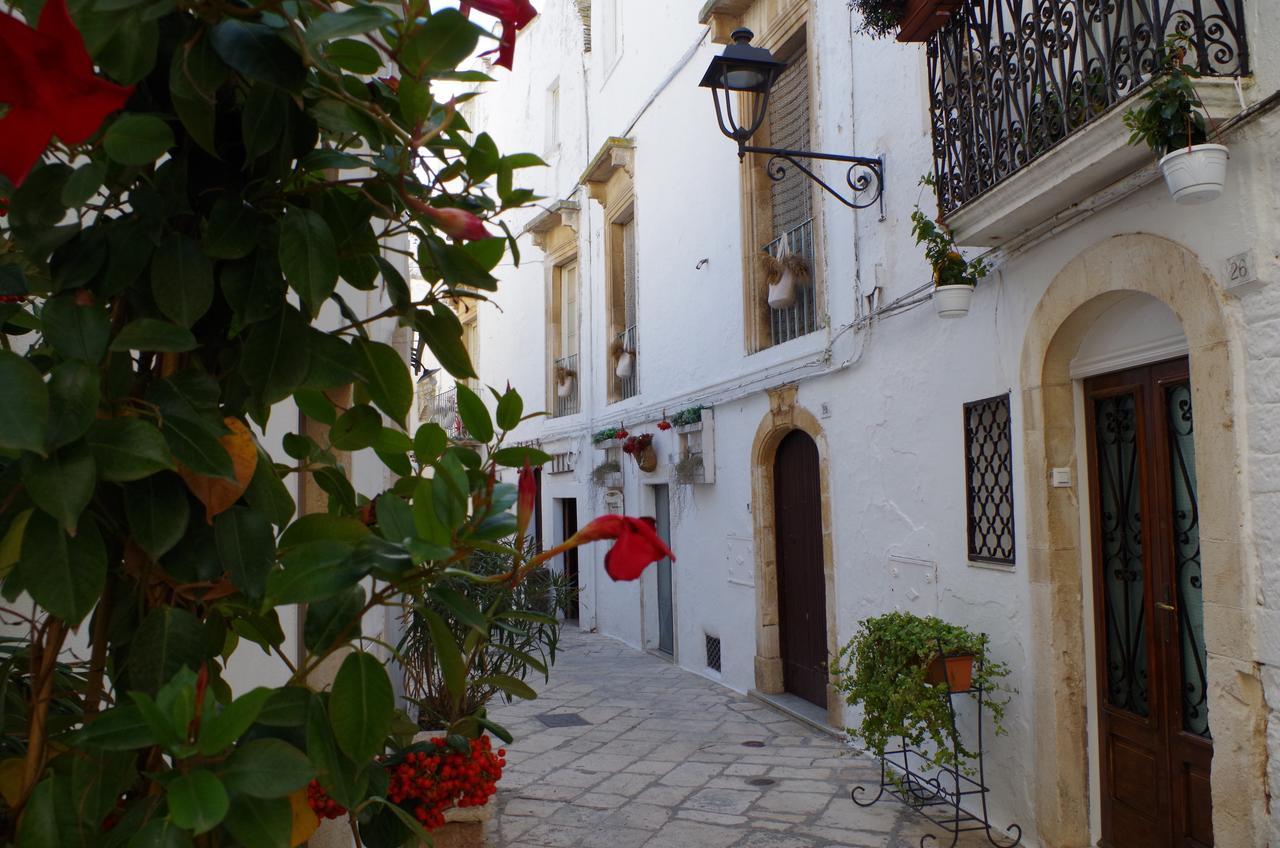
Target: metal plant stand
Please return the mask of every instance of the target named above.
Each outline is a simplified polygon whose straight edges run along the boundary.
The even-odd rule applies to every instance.
[[[901,748],[884,751],[880,758],[881,774],[877,795],[869,801],[860,801],[860,795],[870,789],[859,785],[852,790],[851,798],[859,807],[870,807],[887,795],[900,801],[953,836],[949,846],[956,846],[962,832],[983,831],[988,841],[998,848],[1013,848],[1021,842],[1022,832],[1019,825],[1011,824],[1006,831],[1013,839],[999,838],[993,833],[988,812],[983,747],[983,718],[985,690],[979,687],[957,692],[951,692],[949,682],[944,682],[947,694],[954,758],[960,764],[955,702],[957,696],[970,695],[977,703],[977,719],[976,780],[962,768],[941,765],[922,751],[909,746],[904,735]],[[920,840],[921,848],[938,842],[938,837],[926,833]]]

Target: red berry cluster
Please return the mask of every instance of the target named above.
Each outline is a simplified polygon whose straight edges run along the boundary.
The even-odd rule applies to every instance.
[[[629,455],[634,455],[638,454],[651,446],[653,441],[653,435],[648,433],[636,436],[632,436],[625,441],[622,447],[623,452]]]
[[[666,431],[672,429],[672,424],[666,420],[662,420],[656,425],[659,430]]]
[[[321,819],[336,819],[347,815],[347,810],[331,798],[327,794],[316,780],[312,780],[307,788],[307,798],[308,804],[314,813]]]
[[[435,751],[409,753],[402,762],[390,768],[390,783],[388,795],[391,801],[410,811],[426,829],[443,827],[445,811],[453,807],[465,808],[484,805],[496,792],[496,783],[500,779],[506,763],[506,750],[500,748],[494,753],[487,735],[470,742],[470,751],[465,754],[446,748],[446,739],[437,737],[431,740]]]

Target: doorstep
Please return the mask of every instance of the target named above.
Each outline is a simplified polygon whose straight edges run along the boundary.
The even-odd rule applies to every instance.
[[[828,724],[827,711],[804,699],[789,693],[763,693],[753,689],[748,691],[749,698],[774,709],[792,718],[801,722],[815,730],[842,741],[846,738],[844,731]]]

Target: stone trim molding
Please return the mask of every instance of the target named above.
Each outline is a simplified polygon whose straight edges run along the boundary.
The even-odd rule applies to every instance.
[[[783,438],[794,430],[801,430],[813,438],[819,452],[822,541],[825,577],[827,650],[832,661],[839,655],[829,457],[825,432],[815,415],[796,403],[797,385],[791,384],[768,390],[770,409],[759,425],[752,447],[751,459],[752,501],[757,619],[755,669],[755,689],[761,693],[778,694],[784,691],[780,641],[775,530],[774,465],[777,449]],[[829,679],[827,689],[827,722],[834,727],[843,727],[844,703]]]
[[[531,235],[535,246],[542,249],[547,247],[549,235],[560,227],[566,227],[576,236],[579,230],[580,206],[575,200],[558,200],[536,215],[526,226],[523,232]]]
[[[609,137],[580,177],[580,182],[587,187],[591,198],[603,204],[607,203],[610,183],[614,182],[613,178],[620,171],[625,173],[629,182],[634,176],[635,145],[631,140],[619,137]]]
[[[1090,247],[1066,265],[1050,284],[1029,320],[1021,357],[1022,412],[1026,483],[1027,558],[1032,630],[1030,705],[1035,736],[1036,781],[1033,791],[1039,838],[1046,847],[1090,845],[1089,764],[1098,744],[1088,737],[1086,671],[1084,608],[1090,597],[1090,542],[1080,538],[1082,508],[1077,490],[1050,487],[1050,468],[1073,467],[1076,481],[1087,471],[1077,454],[1076,387],[1069,372],[1071,360],[1098,315],[1131,292],[1142,292],[1163,302],[1175,312],[1186,334],[1196,421],[1195,434],[1205,592],[1204,615],[1208,660],[1210,725],[1216,754],[1211,784],[1216,845],[1262,845],[1266,839],[1266,708],[1256,658],[1251,573],[1241,541],[1245,536],[1240,445],[1244,436],[1235,425],[1239,378],[1232,363],[1241,355],[1227,328],[1223,291],[1188,248],[1149,234],[1118,235]]]

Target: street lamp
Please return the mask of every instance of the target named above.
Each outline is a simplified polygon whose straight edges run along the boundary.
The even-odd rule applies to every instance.
[[[769,155],[765,170],[771,180],[779,181],[786,177],[784,161],[794,166],[847,206],[857,209],[870,207],[880,201],[883,214],[883,159],[758,146],[747,143],[765,121],[771,89],[786,65],[775,58],[767,49],[751,46],[752,32],[746,28],[738,28],[731,33],[732,43],[712,61],[699,85],[711,90],[720,132],[737,143],[741,160],[748,152]],[[853,196],[847,197],[818,176],[797,159],[820,160],[850,163],[845,180]],[[743,94],[739,105],[752,112],[749,116],[735,114],[734,103]]]

